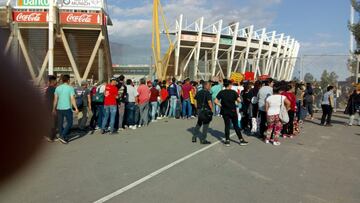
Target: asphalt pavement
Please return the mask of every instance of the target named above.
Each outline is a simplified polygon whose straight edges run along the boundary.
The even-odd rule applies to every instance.
[[[360,126],[349,127],[345,125],[346,119],[344,115],[339,114],[334,117],[334,127],[323,127],[318,125],[318,119],[305,123],[300,136],[293,139],[281,139],[281,146],[267,145],[255,137],[245,137],[250,142],[248,146],[240,146],[234,141],[229,148],[220,143],[224,127],[221,118],[215,118],[210,127],[209,138],[214,144],[210,146],[191,143],[192,129],[197,120],[162,120],[149,126],[134,130],[121,131],[118,135],[102,135],[97,132],[88,134],[65,145],[58,143],[44,143],[47,147],[31,162],[33,163],[20,173],[9,183],[0,187],[0,202],[32,202],[36,203],[59,202],[95,202],[104,198],[110,202],[121,202],[130,203],[145,202],[149,203],[188,202],[210,203],[225,202],[339,202],[360,202]]]

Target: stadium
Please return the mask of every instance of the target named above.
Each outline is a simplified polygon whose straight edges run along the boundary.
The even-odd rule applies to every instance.
[[[169,59],[167,63],[166,76],[168,77],[175,76],[181,79],[188,77],[195,79],[210,79],[216,76],[222,78],[229,78],[232,73],[241,73],[247,76],[248,80],[261,77],[271,77],[280,80],[291,80],[299,51],[300,45],[295,39],[282,33],[279,34],[275,31],[268,32],[266,28],[255,30],[253,25],[241,29],[238,22],[225,26],[223,20],[213,23],[207,24],[203,17],[189,24],[185,23],[182,14],[176,21],[175,29],[169,33],[175,37],[173,50],[169,52]]]

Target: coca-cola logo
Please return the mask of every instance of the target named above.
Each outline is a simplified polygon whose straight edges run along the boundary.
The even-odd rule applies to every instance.
[[[72,23],[91,23],[92,15],[88,14],[84,14],[80,15],[69,14],[66,19],[67,22]]]
[[[30,14],[19,13],[16,17],[16,21],[29,22],[40,22],[41,20],[41,13],[28,13]]]

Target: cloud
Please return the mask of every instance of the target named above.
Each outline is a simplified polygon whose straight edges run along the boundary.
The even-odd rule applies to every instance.
[[[163,9],[169,25],[175,25],[175,20],[180,14],[184,14],[185,22],[192,22],[202,16],[205,16],[205,23],[208,24],[215,22],[221,19],[225,20],[225,24],[234,21],[239,21],[242,26],[247,26],[254,23],[258,28],[270,25],[276,16],[276,13],[268,10],[268,8],[281,2],[281,0],[266,0],[245,1],[241,2],[228,0],[226,1],[204,0],[192,1],[194,0],[171,0],[163,3]],[[124,8],[117,4],[112,4],[108,5],[109,12],[114,22],[114,25],[112,29],[112,35],[119,35],[123,37],[131,37],[151,33],[151,28],[152,8],[152,4],[146,2],[140,6],[129,8]],[[126,26],[127,31],[123,32],[124,26]],[[142,31],[138,25],[141,25]]]

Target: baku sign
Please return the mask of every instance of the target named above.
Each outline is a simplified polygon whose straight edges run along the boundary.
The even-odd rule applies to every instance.
[[[18,11],[14,11],[13,14],[13,20],[14,22],[23,23],[44,23],[48,22],[48,13],[46,12],[28,12]]]
[[[62,0],[61,6],[64,7],[76,7],[93,8],[102,8],[103,6],[103,0]]]
[[[99,13],[83,13],[64,12],[60,13],[60,23],[65,24],[75,24],[100,25],[102,22],[101,14]]]
[[[17,6],[32,7],[48,7],[49,5],[49,0],[17,0]]]

